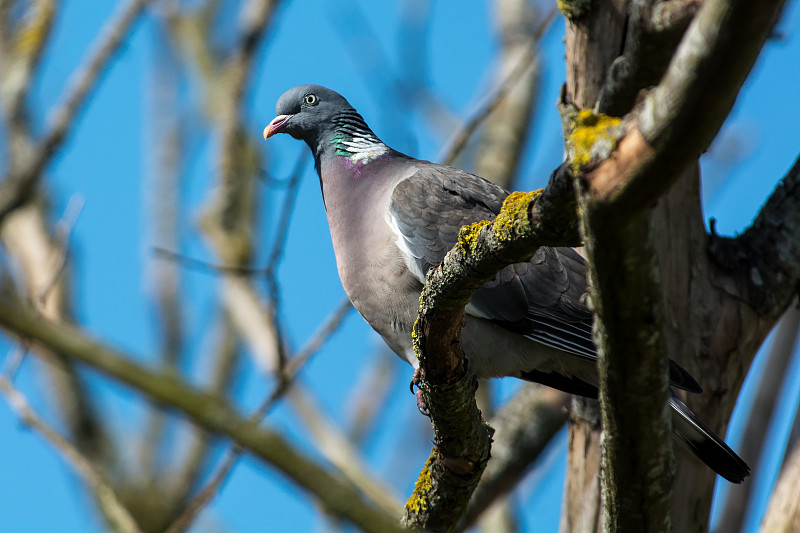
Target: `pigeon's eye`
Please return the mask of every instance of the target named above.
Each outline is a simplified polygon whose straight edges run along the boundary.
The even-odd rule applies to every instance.
[[[316,95],[312,94],[308,94],[304,96],[304,103],[309,106],[314,105],[318,102]]]

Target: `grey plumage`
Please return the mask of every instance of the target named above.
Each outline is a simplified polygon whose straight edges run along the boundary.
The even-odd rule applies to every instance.
[[[277,116],[264,130],[265,139],[276,133],[287,133],[306,142],[314,155],[332,238],[340,279],[356,309],[397,354],[416,367],[410,330],[417,315],[418,299],[427,271],[439,263],[456,242],[461,226],[496,217],[508,192],[483,178],[452,168],[410,158],[384,145],[342,95],[318,85],[302,85],[285,92],[276,105]],[[592,313],[588,307],[584,259],[570,248],[541,247],[529,261],[507,266],[493,280],[477,290],[468,306],[462,338],[463,349],[478,377],[515,376],[584,396],[597,397],[596,353],[592,340]],[[671,399],[674,432],[697,456],[726,479],[740,483],[750,472],[746,464],[673,395]],[[702,392],[696,381],[674,362],[670,362],[670,385],[693,392]]]

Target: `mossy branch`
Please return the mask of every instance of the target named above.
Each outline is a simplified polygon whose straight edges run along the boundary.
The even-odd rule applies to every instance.
[[[406,506],[405,524],[431,531],[451,531],[460,520],[490,456],[492,429],[483,422],[474,397],[476,382],[461,349],[461,331],[464,309],[474,291],[492,279],[504,266],[529,259],[541,245],[577,245],[575,207],[568,168],[563,166],[553,174],[548,189],[509,195],[495,220],[466,226],[461,229],[457,245],[448,252],[440,266],[428,272],[427,281],[420,298],[420,315],[414,327],[414,343],[423,377],[421,388],[435,431],[435,449],[421,473],[416,487]],[[573,223],[560,224],[565,219]]]
[[[609,130],[608,140],[602,135],[589,135],[589,161],[577,157],[588,150],[572,150],[573,170],[581,172],[576,183],[590,266],[591,296],[596,309],[595,340],[599,350],[600,392],[604,426],[603,465],[603,521],[606,531],[664,531],[670,526],[670,450],[661,439],[668,433],[669,421],[666,415],[666,349],[661,266],[656,258],[653,206],[696,162],[718,131],[729,112],[782,7],[783,0],[755,3],[739,0],[706,0],[684,34],[656,88],[640,97],[640,103],[622,119],[619,129]],[[602,95],[596,106],[604,110],[626,110],[631,96],[612,91]],[[679,32],[686,19],[677,20],[672,30]]]

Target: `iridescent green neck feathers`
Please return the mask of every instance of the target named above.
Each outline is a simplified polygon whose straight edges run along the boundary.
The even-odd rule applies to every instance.
[[[334,134],[331,140],[335,147],[336,155],[347,158],[353,163],[366,163],[373,160],[387,152],[388,148],[371,130],[360,115],[354,110],[349,110],[333,118]]]

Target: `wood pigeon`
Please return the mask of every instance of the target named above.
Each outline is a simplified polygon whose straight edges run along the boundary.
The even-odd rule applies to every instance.
[[[277,133],[286,133],[307,143],[315,159],[341,283],[357,311],[399,356],[418,368],[410,333],[418,311],[419,296],[428,270],[438,265],[456,242],[461,226],[496,217],[508,192],[487,180],[458,169],[411,158],[385,145],[344,97],[320,85],[300,85],[284,93],[276,104],[277,115],[264,130],[264,140]],[[462,336],[463,350],[478,378],[509,376],[537,382],[571,393],[596,398],[598,382],[595,347],[592,340],[592,312],[587,306],[586,261],[571,248],[540,247],[529,261],[506,266],[493,280],[476,291],[467,308]],[[703,462],[729,481],[740,484],[749,473],[749,467],[672,393],[673,431]],[[699,394],[701,388],[689,373],[670,361],[670,386]]]

